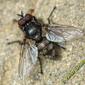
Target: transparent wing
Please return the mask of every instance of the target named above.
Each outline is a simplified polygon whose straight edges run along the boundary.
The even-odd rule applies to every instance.
[[[46,34],[46,38],[50,41],[55,42],[61,43],[59,42],[64,42],[65,40],[63,36],[59,35],[52,31],[50,31]]]
[[[37,47],[33,45],[30,47],[29,48],[26,44],[24,53],[20,60],[19,67],[19,77],[21,78],[25,78],[25,77],[30,75],[30,73],[33,69],[33,68],[37,61],[38,57],[38,48]]]
[[[81,29],[71,26],[49,26],[48,29],[48,33],[46,34],[46,38],[50,41],[60,43],[65,41],[69,41],[75,39],[76,39],[84,35],[83,29],[82,31]]]

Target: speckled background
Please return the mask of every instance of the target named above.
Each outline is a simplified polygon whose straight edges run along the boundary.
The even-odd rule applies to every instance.
[[[24,13],[27,13],[28,12],[30,8],[35,8],[35,14],[37,17],[38,18],[42,18],[45,23],[47,23],[47,19],[50,13],[54,6],[58,7],[57,8],[53,14],[52,20],[57,24],[74,26],[81,29],[85,29],[85,0],[0,0],[0,85],[63,85],[62,79],[64,78],[65,74],[82,60],[85,59],[85,38],[83,37],[74,41],[70,42],[69,43],[66,47],[66,50],[61,50],[61,57],[54,61],[49,59],[43,59],[42,58],[44,75],[41,75],[40,73],[39,64],[36,65],[35,70],[31,75],[31,76],[22,81],[17,78],[17,74],[18,68],[19,59],[20,55],[19,56],[20,51],[20,47],[18,44],[8,45],[7,46],[7,42],[8,42],[20,39],[21,41],[23,36],[22,33],[18,27],[16,23],[13,23],[13,19],[17,19],[18,18],[16,14],[20,13],[20,12],[22,9]],[[64,84],[66,85],[85,85],[85,65],[84,65]]]

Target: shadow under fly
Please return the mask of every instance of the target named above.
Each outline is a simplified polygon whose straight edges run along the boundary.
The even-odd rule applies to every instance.
[[[52,59],[55,58],[56,58],[58,50],[56,50],[56,46],[60,47],[61,48],[65,49],[65,47],[64,46],[67,41],[78,38],[84,35],[83,29],[82,31],[81,29],[71,26],[67,26],[55,25],[51,25],[52,21],[51,23],[51,18],[54,11],[55,11],[56,7],[54,7],[48,18],[48,24],[41,24],[37,18],[33,15],[34,10],[31,10],[30,13],[28,13],[24,15],[22,11],[20,15],[19,13],[18,16],[20,16],[20,19],[17,21],[20,29],[21,29],[24,34],[24,38],[23,41],[18,40],[18,41],[9,42],[8,44],[19,43],[21,46],[20,58],[19,63],[19,76],[23,78],[29,75],[32,70],[33,67],[37,62],[39,59],[41,70],[42,75],[43,73],[42,67],[41,56],[49,55],[47,56]]]

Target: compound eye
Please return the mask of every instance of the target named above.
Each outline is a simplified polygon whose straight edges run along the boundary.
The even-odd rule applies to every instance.
[[[32,15],[28,14],[25,15],[25,20],[26,22],[30,22],[32,18]]]
[[[24,26],[26,21],[22,18],[18,21],[18,25],[20,26]]]
[[[30,22],[32,18],[33,17],[29,14],[26,14],[24,18],[23,16],[18,22],[18,25],[21,26],[25,26],[25,24]]]

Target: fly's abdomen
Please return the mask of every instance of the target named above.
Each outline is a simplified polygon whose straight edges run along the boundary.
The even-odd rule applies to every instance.
[[[39,50],[41,50],[47,48],[50,42],[45,38],[43,38],[41,42],[37,43],[36,44]]]
[[[41,55],[44,54],[42,55],[46,55],[49,51],[53,49],[53,44],[49,42],[46,38],[42,38],[44,39],[39,43],[36,44]]]

